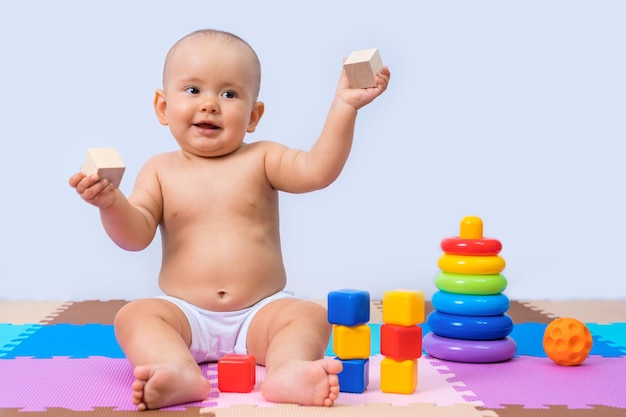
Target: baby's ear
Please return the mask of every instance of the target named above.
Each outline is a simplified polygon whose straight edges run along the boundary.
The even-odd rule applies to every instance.
[[[153,102],[154,109],[157,117],[159,121],[162,125],[166,126],[168,125],[167,108],[165,93],[163,90],[157,89],[155,95]]]
[[[249,124],[247,131],[249,133],[254,132],[258,124],[264,113],[264,103],[258,100],[254,105],[251,114]]]

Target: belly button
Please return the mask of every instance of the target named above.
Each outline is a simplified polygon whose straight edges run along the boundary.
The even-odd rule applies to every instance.
[[[252,200],[251,201],[250,199],[249,204],[252,207],[256,207],[257,205],[256,201]]]
[[[224,291],[220,291],[219,290],[218,295],[220,298],[221,299],[222,299],[226,296],[226,292]]]

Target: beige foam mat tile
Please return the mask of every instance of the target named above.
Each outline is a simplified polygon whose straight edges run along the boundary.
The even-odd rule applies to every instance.
[[[590,323],[607,324],[626,321],[626,300],[586,300],[564,301],[533,300],[521,302],[525,305],[532,309],[542,312],[552,318],[563,317],[567,317],[574,318],[586,323]]]
[[[483,410],[468,404],[460,404],[453,406],[444,407],[426,403],[421,403],[408,406],[392,406],[388,404],[369,404],[361,406],[346,406],[336,405],[332,407],[304,407],[287,404],[280,404],[273,407],[258,407],[250,405],[240,405],[227,408],[204,408],[200,410],[201,416],[210,417],[274,417],[278,416],[293,417],[387,417],[413,417],[417,416],[440,417],[499,417],[493,410]]]
[[[62,301],[58,302],[44,301],[2,301],[0,304],[0,323],[8,323],[17,325],[38,323],[42,323],[46,321],[51,317],[62,311],[72,304],[71,302]]]

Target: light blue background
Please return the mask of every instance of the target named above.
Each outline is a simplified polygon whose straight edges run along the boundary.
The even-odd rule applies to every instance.
[[[151,107],[153,92],[160,84],[163,59],[171,43],[192,30],[209,26],[232,31],[249,40],[263,62],[262,98],[267,110],[259,128],[248,140],[273,139],[294,147],[308,149],[319,134],[340,72],[341,60],[353,50],[378,47],[393,76],[387,93],[360,112],[352,155],[340,179],[328,189],[305,195],[282,195],[282,236],[290,289],[304,297],[324,298],[328,291],[341,288],[367,289],[377,299],[386,288],[417,288],[433,294],[440,239],[458,234],[458,224],[465,215],[479,215],[485,223],[485,235],[502,240],[510,298],[624,298],[625,223],[623,142],[626,136],[626,3],[621,1],[330,1],[298,2],[262,1],[92,2],[61,0],[1,3],[0,10],[2,181],[0,275],[0,299],[91,299],[132,298],[158,294],[156,279],[160,263],[160,240],[141,253],[126,252],[116,247],[103,232],[96,209],[82,202],[66,181],[79,168],[88,147],[115,146],[128,166],[121,188],[130,193],[138,169],[151,154],[176,148],[168,129],[159,125]]]

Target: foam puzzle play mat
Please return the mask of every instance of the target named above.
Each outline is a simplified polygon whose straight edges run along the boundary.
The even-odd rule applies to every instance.
[[[203,415],[220,417],[237,416],[487,416],[495,417],[626,416],[626,301],[511,301],[506,314],[513,320],[507,336],[515,341],[515,349],[510,359],[494,362],[470,363],[438,358],[428,353],[428,346],[414,359],[416,372],[415,389],[409,393],[398,393],[407,386],[395,383],[398,370],[392,370],[392,378],[381,382],[382,363],[389,358],[381,353],[381,334],[385,333],[383,320],[384,300],[368,300],[370,314],[363,330],[369,339],[366,386],[341,393],[334,407],[306,407],[265,402],[258,389],[264,378],[264,368],[255,366],[255,384],[250,392],[221,392],[218,388],[218,367],[215,363],[203,364],[202,369],[214,388],[205,401],[143,413],[171,416]],[[116,341],[112,324],[115,313],[128,301],[126,300],[58,302],[0,302],[0,416],[119,416],[137,415],[130,398],[132,368]],[[572,317],[585,324],[593,340],[590,352],[578,366],[560,366],[547,355],[543,343],[546,328],[559,317]],[[334,332],[325,354],[331,357],[351,354],[333,340],[340,335]],[[426,320],[419,324],[424,343],[433,333],[430,324],[440,325],[436,321]],[[423,315],[428,317],[437,312],[430,301],[425,301]],[[415,349],[404,350],[396,345],[397,354],[415,356]]]

